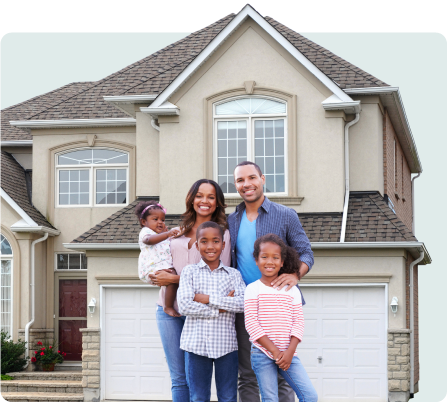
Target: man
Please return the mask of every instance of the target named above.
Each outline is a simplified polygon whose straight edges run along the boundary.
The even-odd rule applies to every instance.
[[[287,286],[286,290],[297,285],[299,280],[310,270],[314,261],[310,243],[294,210],[270,201],[263,193],[265,178],[258,165],[252,162],[245,161],[238,164],[234,171],[234,180],[237,191],[244,200],[228,218],[231,240],[232,266],[238,269],[247,285],[259,279],[261,275],[253,257],[254,242],[257,238],[269,233],[274,233],[281,237],[285,243],[296,249],[302,262],[298,274],[282,274],[271,284],[280,289]],[[236,316],[236,328],[238,343],[239,373],[239,396],[241,402],[259,402],[259,390],[255,374],[251,368],[249,336],[245,328],[244,314],[239,312]],[[295,394],[291,388],[281,376],[278,376],[279,402],[294,402]]]

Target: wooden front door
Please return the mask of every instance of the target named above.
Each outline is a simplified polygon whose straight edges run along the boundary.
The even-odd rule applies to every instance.
[[[59,284],[59,349],[67,354],[64,360],[71,361],[82,361],[82,335],[79,329],[87,327],[87,279],[60,279]]]

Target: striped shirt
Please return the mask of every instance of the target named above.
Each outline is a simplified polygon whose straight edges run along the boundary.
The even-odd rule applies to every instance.
[[[266,336],[277,346],[280,351],[286,351],[289,345],[291,336],[294,336],[301,341],[303,336],[304,326],[304,320],[301,301],[301,294],[297,287],[294,287],[288,291],[278,289],[264,285],[260,280],[258,280],[247,286],[245,294],[245,324],[251,343],[265,353],[268,357],[273,358],[272,354],[268,351],[256,341],[261,337]],[[294,354],[296,357],[296,350]]]
[[[245,284],[240,273],[236,269],[227,267],[220,262],[219,267],[212,271],[204,261],[200,260],[198,264],[187,266],[183,269],[177,294],[177,300],[180,314],[187,316],[181,335],[180,344],[180,349],[199,355],[216,359],[238,349],[235,326],[235,313],[244,312],[244,300]],[[209,295],[209,303],[205,304],[194,301],[195,294],[202,294]],[[234,297],[227,297],[231,290],[235,290]],[[219,308],[226,311],[219,313]]]

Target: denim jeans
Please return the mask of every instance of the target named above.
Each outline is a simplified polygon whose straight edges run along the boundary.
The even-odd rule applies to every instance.
[[[188,375],[191,402],[209,402],[211,397],[211,385],[213,369],[213,363],[215,370],[215,378],[218,402],[237,402],[238,361],[238,355],[236,350],[221,357],[214,359],[188,352],[186,352],[186,367]]]
[[[300,402],[318,402],[318,396],[299,358],[294,356],[289,369],[285,371],[279,368],[279,366],[263,352],[254,346],[252,346],[251,353],[251,360],[252,366],[257,378],[262,398],[262,402],[279,402],[278,393],[277,372],[283,377],[295,392]]]
[[[186,317],[173,317],[166,314],[161,306],[157,305],[156,316],[157,327],[160,335],[169,369],[171,381],[172,402],[189,402],[190,400],[189,389],[187,381],[185,366],[185,352],[180,349],[180,340],[181,334]]]

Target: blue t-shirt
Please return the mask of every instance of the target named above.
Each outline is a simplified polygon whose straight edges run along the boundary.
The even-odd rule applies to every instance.
[[[256,219],[252,222],[249,221],[246,215],[246,211],[244,211],[238,233],[236,244],[236,250],[237,266],[246,285],[252,283],[261,278],[261,273],[258,268],[253,257],[254,243],[256,240]]]

